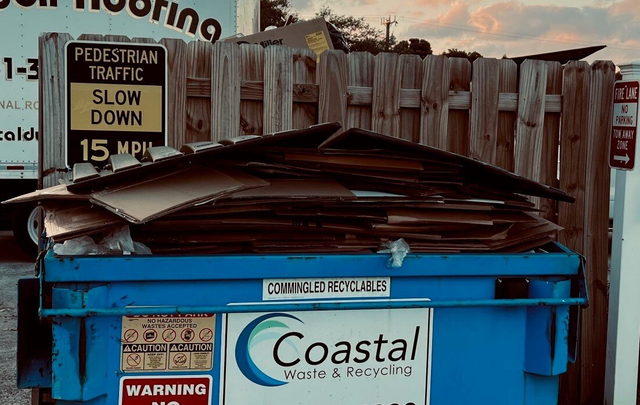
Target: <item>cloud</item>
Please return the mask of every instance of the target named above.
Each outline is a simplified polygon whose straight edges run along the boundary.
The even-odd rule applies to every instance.
[[[432,18],[421,21],[406,18],[407,26],[397,37],[417,37],[429,40],[437,53],[452,47],[471,51],[475,50],[486,56],[500,57],[504,54],[511,56],[545,52],[606,43],[609,47],[607,55],[616,55],[616,58],[640,59],[640,0],[626,0],[611,2],[599,1],[592,6],[572,7],[553,5],[531,5],[514,1],[499,2],[483,6],[455,0],[447,10]]]

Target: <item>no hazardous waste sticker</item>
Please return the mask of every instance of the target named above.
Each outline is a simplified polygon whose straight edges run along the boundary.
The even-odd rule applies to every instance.
[[[197,314],[195,315],[152,316],[127,316],[122,318],[121,345],[121,370],[134,372],[203,371],[212,370],[213,360],[215,321],[215,315]]]

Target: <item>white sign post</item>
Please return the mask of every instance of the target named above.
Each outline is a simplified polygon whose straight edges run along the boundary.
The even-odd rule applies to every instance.
[[[640,344],[640,295],[637,290],[640,285],[640,211],[637,204],[640,200],[640,170],[618,170],[616,174],[613,237],[611,260],[609,311],[606,362],[605,405],[635,405],[637,392],[639,348]],[[630,64],[620,65],[623,80],[640,80],[640,61]]]

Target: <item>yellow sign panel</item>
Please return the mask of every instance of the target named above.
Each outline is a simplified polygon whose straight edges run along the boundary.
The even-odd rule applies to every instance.
[[[70,130],[94,131],[162,132],[163,116],[162,96],[163,88],[159,86],[85,83],[70,83],[70,98],[72,102],[69,113]]]
[[[330,49],[327,39],[322,31],[317,31],[319,32],[312,33],[305,36],[306,41],[309,48],[314,51],[319,58],[321,54],[325,51]]]

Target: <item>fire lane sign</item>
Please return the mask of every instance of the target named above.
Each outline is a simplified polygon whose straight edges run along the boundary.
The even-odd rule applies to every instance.
[[[633,170],[635,165],[637,128],[638,106],[640,86],[640,82],[636,80],[632,81],[619,81],[615,83],[614,92],[613,117],[609,158],[609,163],[611,168],[626,170]]]
[[[110,155],[128,153],[139,159],[148,147],[166,145],[167,55],[166,49],[159,44],[113,43],[107,42],[71,41],[66,45],[66,92],[67,96],[66,127],[66,161],[68,166],[83,162],[89,162],[97,166],[105,166]]]

